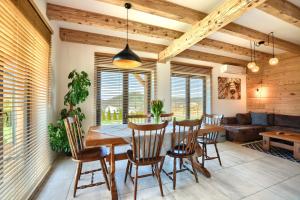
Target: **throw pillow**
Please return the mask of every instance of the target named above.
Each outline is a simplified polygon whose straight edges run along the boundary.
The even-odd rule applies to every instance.
[[[236,113],[236,119],[237,117],[238,124],[243,125],[247,125],[251,124],[251,117],[250,113],[244,113],[246,114],[242,113],[238,113],[237,115]]]
[[[261,113],[251,112],[252,125],[263,125],[267,126],[268,124],[268,120],[267,113]]]

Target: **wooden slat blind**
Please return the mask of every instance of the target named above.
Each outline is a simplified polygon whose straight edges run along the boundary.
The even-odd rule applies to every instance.
[[[52,161],[49,155],[51,154],[48,142],[47,129],[47,119],[49,74],[49,61],[50,47],[49,34],[47,37],[30,22],[18,8],[16,1],[6,0],[1,0],[0,5],[0,99],[0,199],[7,200],[14,199],[27,199],[48,171]],[[26,12],[35,12],[30,10]]]
[[[102,56],[96,53],[95,56],[95,79],[96,113],[96,124],[127,123],[126,119],[128,114],[144,114],[150,112],[150,100],[156,97],[156,62],[143,61],[143,65],[137,68],[131,69],[124,69],[116,68],[112,63],[112,57]]]

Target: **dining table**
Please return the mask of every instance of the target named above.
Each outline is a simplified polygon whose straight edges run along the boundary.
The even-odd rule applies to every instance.
[[[132,137],[132,130],[128,128],[128,124],[117,124],[113,125],[91,126],[86,134],[85,139],[85,144],[86,148],[90,148],[100,146],[105,146],[110,149],[107,159],[110,165],[109,172],[110,182],[110,186],[111,198],[114,200],[118,199],[118,195],[115,176],[116,165],[116,161],[128,159],[127,158],[126,152],[115,152],[116,147],[130,144]],[[204,175],[204,176],[209,178],[211,175],[209,171],[198,161],[198,157],[202,157],[203,153],[201,146],[198,144],[196,148],[196,152],[193,158],[196,164],[195,165],[196,170]],[[212,132],[220,132],[224,131],[224,127],[216,125],[211,125],[203,124],[198,132],[198,137],[208,134]],[[166,151],[169,144],[169,150],[171,147],[171,135],[173,132],[173,125],[169,124],[166,128],[165,132],[164,143],[162,151]]]

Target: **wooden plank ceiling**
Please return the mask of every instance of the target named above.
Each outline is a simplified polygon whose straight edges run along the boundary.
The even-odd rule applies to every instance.
[[[126,31],[126,19],[119,18],[98,13],[52,4],[48,4],[47,9],[47,14],[50,20],[64,21],[72,23],[87,25],[111,30]],[[171,19],[190,24],[192,24],[208,16],[204,13],[162,0],[129,0],[133,5],[133,9]],[[124,38],[115,37],[79,31],[64,29],[60,29],[60,35],[62,40],[67,41],[119,48],[123,48],[125,42]],[[144,35],[144,36],[158,38],[172,41],[182,36],[183,32],[129,20],[129,32],[133,34]],[[226,56],[222,56],[215,54],[188,49],[179,54],[178,57],[193,59],[218,63],[226,63],[245,66],[247,61]],[[216,40],[205,38],[199,42],[196,42],[195,46],[203,47],[211,49],[219,50],[230,53],[250,57],[250,49]],[[251,39],[257,41],[262,40],[266,40],[267,36],[266,34],[234,23],[230,23],[218,31],[228,33],[246,39]],[[167,47],[165,45],[155,44],[149,42],[145,42],[130,40],[129,43],[133,50],[143,51],[147,52],[158,53]],[[296,54],[300,54],[300,45],[295,44],[275,37],[275,42],[276,48],[281,49]],[[279,0],[269,0],[258,8],[264,11],[272,13],[269,7]],[[298,16],[293,13],[287,12],[283,12],[286,20],[290,16],[288,21],[295,24]],[[125,0],[97,0],[104,2],[121,6],[123,7]],[[257,52],[256,59],[263,60],[267,60],[272,55],[262,52]],[[271,6],[272,10],[276,9],[276,6]],[[284,8],[289,9],[286,5]]]

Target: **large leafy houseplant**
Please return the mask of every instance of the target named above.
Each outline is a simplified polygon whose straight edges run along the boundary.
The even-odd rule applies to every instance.
[[[60,118],[58,119],[56,124],[52,124],[52,123],[48,125],[48,130],[50,141],[50,145],[53,151],[62,152],[66,154],[70,154],[70,147],[68,141],[67,135],[63,120],[67,117],[77,115],[81,123],[84,118],[85,120],[85,115],[81,111],[80,107],[77,107],[78,104],[85,101],[89,94],[88,90],[91,85],[91,83],[86,72],[83,71],[79,73],[74,70],[69,74],[68,78],[70,81],[68,84],[68,91],[64,98],[64,104],[67,108],[62,109],[60,113]]]

